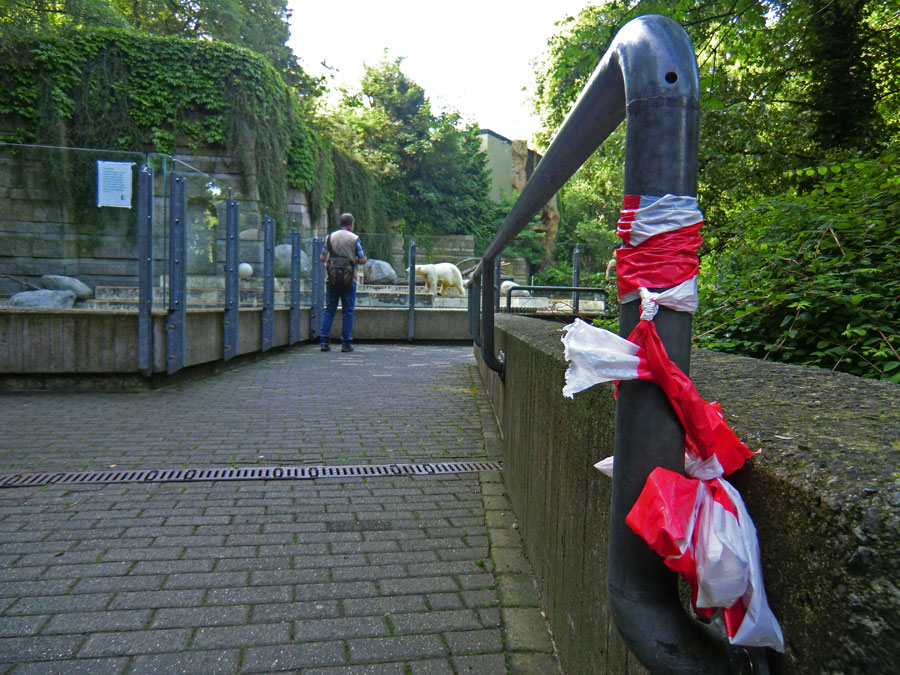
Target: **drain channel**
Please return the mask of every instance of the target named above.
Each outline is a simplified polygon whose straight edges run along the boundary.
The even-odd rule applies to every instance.
[[[194,469],[94,471],[0,474],[0,488],[31,487],[55,484],[95,484],[128,483],[263,480],[313,480],[319,478],[415,476],[497,471],[502,469],[502,463],[494,461],[472,461],[411,464],[312,466],[302,466]]]

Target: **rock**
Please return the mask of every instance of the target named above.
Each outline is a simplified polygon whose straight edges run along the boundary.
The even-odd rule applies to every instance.
[[[391,285],[396,284],[398,278],[396,273],[392,266],[386,261],[375,259],[369,259],[363,266],[364,282],[368,284],[387,284]]]
[[[54,290],[44,289],[42,290],[26,291],[18,293],[12,296],[9,301],[9,305],[13,307],[56,308],[69,308],[73,306],[77,297],[74,292],[70,290]]]
[[[276,276],[290,277],[291,273],[291,268],[292,244],[278,244],[274,250],[274,272]],[[309,256],[301,248],[300,253],[300,264],[301,272],[309,272]]]
[[[248,241],[255,241],[259,239],[259,234],[258,229],[249,229],[239,232],[239,240]]]
[[[41,284],[44,289],[53,290],[65,290],[72,291],[75,295],[77,299],[83,300],[91,298],[93,294],[92,289],[84,283],[77,279],[71,277],[58,275],[43,275],[41,278]]]
[[[238,275],[240,279],[250,279],[253,275],[253,267],[248,263],[244,262],[239,264],[238,269]]]

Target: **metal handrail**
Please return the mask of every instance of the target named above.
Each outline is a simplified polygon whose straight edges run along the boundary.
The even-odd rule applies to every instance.
[[[494,286],[494,260],[624,119],[628,118],[625,177],[626,194],[696,194],[698,77],[695,57],[689,40],[681,27],[666,16],[649,15],[632,20],[621,29],[597,67],[517,200],[499,228],[498,232],[473,273],[473,277],[482,276],[481,352],[484,362],[503,378],[503,353],[498,360],[494,353],[494,325],[493,304],[487,296]],[[668,163],[671,168],[662,169],[662,163]]]
[[[699,74],[693,48],[685,31],[672,20],[655,14],[634,19],[621,28],[595,70],[473,274],[473,285],[481,278],[482,301],[480,328],[482,360],[504,380],[504,354],[494,355],[494,263],[503,250],[622,121],[627,118],[624,193],[630,196],[696,195],[699,122]],[[607,582],[610,609],[626,645],[651,672],[688,673],[727,673],[737,670],[734,651],[721,636],[711,634],[682,610],[674,577],[652,550],[625,525],[625,516],[635,502],[650,472],[659,466],[678,471],[683,469],[684,431],[659,386],[643,381],[623,381],[618,388]],[[662,307],[653,322],[670,358],[685,374],[689,372],[691,315]],[[627,337],[640,319],[639,301],[622,304],[619,321],[620,333]]]
[[[574,296],[583,293],[602,293],[608,300],[608,293],[606,289],[597,287],[565,286],[518,285],[508,289],[506,297],[506,311],[510,313],[511,305],[512,293],[518,291],[533,291],[531,290],[544,291],[571,292]]]

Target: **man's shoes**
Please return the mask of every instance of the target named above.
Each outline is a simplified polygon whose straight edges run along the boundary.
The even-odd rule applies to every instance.
[[[348,343],[344,343],[342,346],[341,351],[344,352],[352,352],[353,348],[352,344]]]
[[[320,347],[321,351],[325,352],[330,351],[330,345],[327,343],[322,343]]]

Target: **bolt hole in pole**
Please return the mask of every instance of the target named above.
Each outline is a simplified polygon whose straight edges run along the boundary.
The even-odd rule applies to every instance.
[[[674,84],[678,79],[677,73],[670,71],[665,74],[665,80],[670,84]]]

